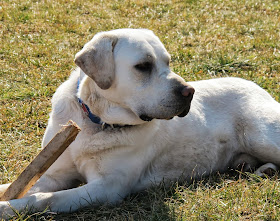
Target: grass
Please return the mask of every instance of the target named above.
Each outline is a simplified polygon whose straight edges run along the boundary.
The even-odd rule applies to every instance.
[[[268,91],[276,100],[280,101],[280,1],[268,0],[243,0],[237,1],[223,0],[167,0],[142,1],[128,0],[109,1],[71,0],[2,0],[0,4],[0,134],[0,145],[1,157],[0,161],[1,183],[12,182],[40,150],[40,143],[47,124],[48,114],[50,110],[50,100],[57,87],[66,79],[75,66],[73,60],[74,56],[95,33],[118,28],[147,28],[153,30],[160,38],[172,56],[172,69],[189,81],[228,76],[236,76],[254,81]],[[102,206],[98,208],[84,210],[70,214],[32,214],[32,216],[20,214],[13,220],[175,220],[277,220],[280,214],[280,202],[279,179],[277,175],[270,179],[261,179],[248,174],[242,175],[216,174],[204,180],[182,185],[175,183],[171,188],[155,187],[145,192],[131,196],[118,206]]]

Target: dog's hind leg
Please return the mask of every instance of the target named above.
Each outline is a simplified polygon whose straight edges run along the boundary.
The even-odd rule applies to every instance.
[[[250,130],[244,131],[247,137],[248,145],[246,149],[247,153],[248,153],[258,159],[259,163],[266,164],[257,169],[256,174],[263,176],[267,171],[272,170],[278,170],[278,167],[280,167],[280,103],[274,102],[270,105],[264,106],[262,110],[255,111],[259,112],[252,120],[253,123],[250,124]]]
[[[279,167],[271,163],[267,163],[263,165],[257,169],[254,173],[259,176],[261,177],[272,176],[279,170]]]

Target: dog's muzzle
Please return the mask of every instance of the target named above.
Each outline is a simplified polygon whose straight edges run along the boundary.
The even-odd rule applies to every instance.
[[[195,90],[192,86],[188,85],[180,89],[180,96],[181,94],[183,101],[181,102],[185,103],[185,104],[184,108],[180,111],[181,112],[176,115],[179,117],[183,117],[187,115],[190,109],[191,102],[193,98],[194,92],[195,94]]]
[[[164,119],[169,120],[176,116],[181,117],[183,117],[187,115],[190,109],[192,99],[195,92],[195,89],[187,83],[183,83],[185,84],[178,87],[177,86],[174,90],[173,98],[174,100],[167,103],[161,105],[161,108],[163,108],[167,111],[163,111],[163,109],[160,110],[162,111],[154,111],[158,114],[146,114],[145,112],[140,115],[139,116],[141,120],[146,121],[150,121],[154,119]]]

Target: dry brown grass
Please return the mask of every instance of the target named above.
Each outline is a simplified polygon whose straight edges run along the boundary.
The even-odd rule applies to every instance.
[[[127,1],[51,0],[5,0],[0,2],[0,137],[1,162],[0,160],[1,183],[11,182],[33,158],[40,149],[40,144],[47,122],[51,97],[55,90],[69,75],[74,66],[73,59],[76,53],[96,32],[126,27],[151,29],[159,36],[172,56],[172,66],[174,71],[180,74],[188,81],[224,76],[237,76],[252,80],[264,88],[279,101],[280,97],[280,18],[280,1],[267,0],[231,1],[214,0],[204,1],[189,0],[147,1]],[[272,179],[258,179],[248,175],[244,177],[223,175],[216,175],[205,180],[201,183],[181,185],[176,184],[168,190],[162,187],[151,188],[148,192],[128,197],[122,204],[112,207],[103,206],[95,209],[88,209],[68,215],[34,215],[30,218],[21,214],[14,220],[55,220],[173,220],[277,220],[279,216],[279,181],[277,176]]]

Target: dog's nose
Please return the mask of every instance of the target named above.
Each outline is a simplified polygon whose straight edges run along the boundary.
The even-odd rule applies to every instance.
[[[189,95],[193,95],[195,91],[195,89],[191,86],[186,86],[181,90],[181,93],[184,97],[188,97]]]

